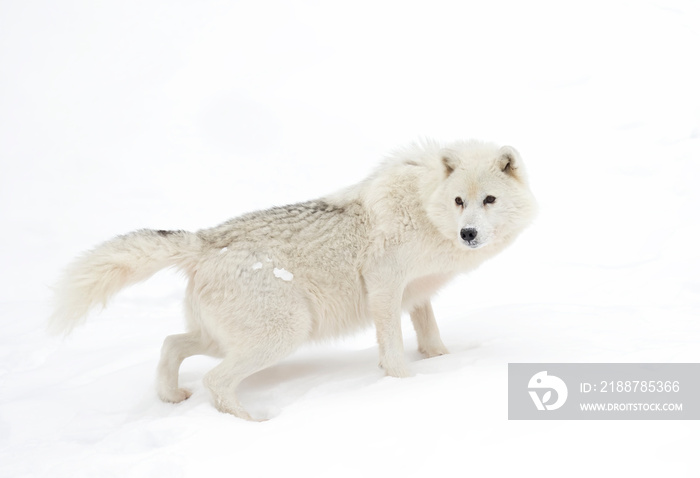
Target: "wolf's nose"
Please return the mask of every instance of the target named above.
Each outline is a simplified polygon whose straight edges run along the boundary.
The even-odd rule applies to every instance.
[[[474,228],[463,228],[460,232],[461,239],[467,242],[471,242],[476,238],[478,233],[476,229]]]

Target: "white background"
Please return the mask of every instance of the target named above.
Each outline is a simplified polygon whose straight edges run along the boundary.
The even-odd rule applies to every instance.
[[[507,420],[507,362],[700,362],[699,193],[700,157],[700,14],[697,1],[484,2],[156,1],[5,1],[0,7],[0,477],[265,476],[495,476],[698,476],[696,421],[520,422]],[[403,325],[412,378],[401,380],[382,377],[372,331],[332,343],[311,346],[241,385],[241,399],[254,416],[273,418],[266,423],[249,423],[214,411],[200,378],[216,361],[194,357],[183,364],[181,382],[195,391],[191,399],[176,406],[157,401],[152,382],[162,338],[183,331],[180,306],[185,280],[167,271],[125,292],[65,342],[44,336],[52,282],[75,255],[114,235],[140,228],[197,230],[244,212],[318,197],[364,178],[389,151],[425,136],[443,141],[473,138],[514,145],[524,157],[541,211],[534,225],[507,252],[447,287],[433,303],[450,355],[421,361],[409,321]]]

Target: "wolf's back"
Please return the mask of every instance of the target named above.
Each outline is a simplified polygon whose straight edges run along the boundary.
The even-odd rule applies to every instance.
[[[68,334],[78,325],[84,322],[90,309],[99,304],[105,305],[112,296],[125,287],[147,279],[160,270],[168,267],[175,266],[186,271],[192,270],[201,254],[203,243],[198,235],[184,231],[160,231],[143,229],[116,237],[83,254],[68,266],[54,288],[54,312],[49,321],[49,331],[54,334]]]

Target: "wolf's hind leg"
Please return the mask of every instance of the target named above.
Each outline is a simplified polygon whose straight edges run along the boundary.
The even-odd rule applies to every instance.
[[[237,398],[236,389],[242,380],[264,367],[259,365],[255,366],[252,361],[246,360],[242,360],[237,356],[227,356],[222,362],[205,375],[204,382],[205,386],[210,390],[213,398],[215,407],[221,412],[231,414],[240,418],[252,421],[256,421],[242,406]]]
[[[243,407],[238,400],[236,392],[237,387],[244,379],[253,374],[277,363],[296,349],[305,339],[307,334],[297,330],[286,330],[282,329],[268,334],[267,340],[246,346],[242,344],[231,350],[220,364],[207,373],[204,379],[204,383],[211,393],[216,407],[219,411],[232,414],[240,418],[253,421],[264,421],[253,418]]]
[[[205,376],[204,383],[211,393],[216,407],[220,412],[227,413],[251,421],[263,421],[254,418],[244,409],[237,398],[236,389],[241,381],[256,372],[276,363],[281,357],[269,358],[256,360],[249,358],[242,358],[236,354],[226,358]]]
[[[178,387],[178,381],[179,369],[184,359],[193,355],[206,354],[214,355],[211,349],[212,345],[203,342],[200,332],[191,332],[182,334],[168,336],[164,341],[161,351],[161,358],[158,366],[157,379],[158,396],[165,402],[177,403],[183,401],[191,396],[191,392],[186,389]]]

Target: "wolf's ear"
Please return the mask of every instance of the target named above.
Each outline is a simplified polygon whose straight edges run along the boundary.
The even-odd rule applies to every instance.
[[[448,154],[443,154],[441,158],[445,173],[445,177],[449,176],[458,166],[458,161],[456,160]]]
[[[497,165],[500,171],[517,178],[520,172],[518,170],[521,166],[522,161],[518,152],[512,146],[505,146],[499,149],[499,155],[497,161]]]

